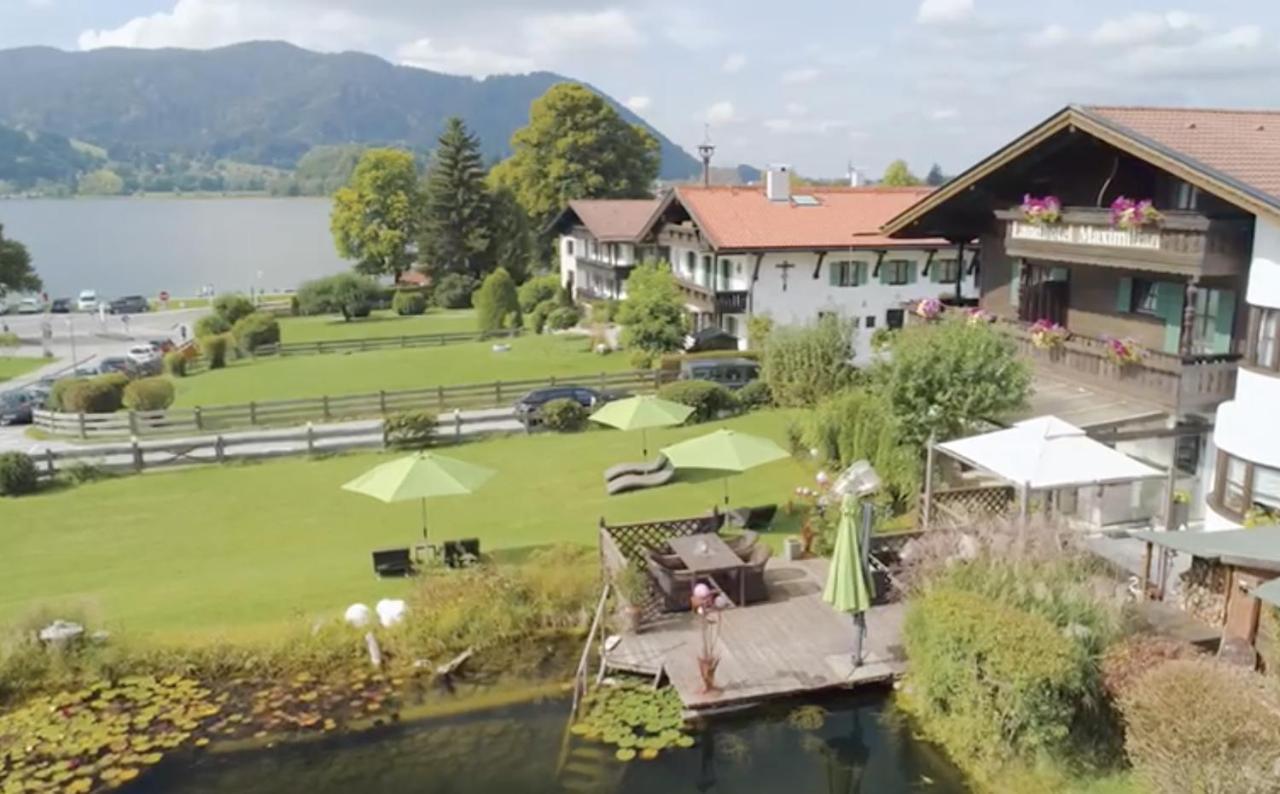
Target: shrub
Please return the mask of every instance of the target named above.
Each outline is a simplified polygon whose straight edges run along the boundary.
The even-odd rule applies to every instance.
[[[47,403],[50,410],[62,412],[69,412],[67,405],[66,397],[70,390],[86,380],[85,378],[71,377],[57,380],[53,385]]]
[[[635,349],[630,352],[629,357],[629,362],[634,369],[641,370],[653,368],[654,362],[654,354],[649,351],[641,349]]]
[[[368,316],[374,303],[378,300],[381,290],[377,282],[369,277],[352,273],[343,273],[332,276],[305,282],[298,289],[297,296],[300,311],[306,315],[337,313],[342,315],[345,320]]]
[[[782,326],[774,328],[766,341],[761,377],[766,381],[777,404],[788,407],[809,407],[851,385],[855,374],[852,364],[856,326],[849,320],[831,315],[804,326]]]
[[[185,377],[187,373],[188,358],[184,352],[177,350],[171,350],[164,355],[164,366],[166,371],[171,375],[175,377]]]
[[[228,348],[228,338],[224,333],[200,338],[199,343],[202,355],[206,358],[210,369],[219,369],[225,367]]]
[[[239,349],[251,353],[255,352],[259,348],[266,345],[274,345],[280,342],[281,334],[279,324],[275,316],[267,312],[254,312],[239,319],[233,326],[232,334]]]
[[[122,400],[124,407],[136,411],[144,411],[163,410],[169,408],[174,401],[175,393],[173,382],[167,378],[161,377],[151,377],[137,380],[130,383],[125,387]]]
[[[712,420],[722,411],[729,410],[736,406],[736,402],[733,394],[723,386],[709,381],[695,380],[680,380],[663,386],[659,391],[660,398],[690,406],[695,409],[691,417],[696,422]]]
[[[32,493],[38,488],[37,468],[33,460],[29,455],[19,452],[0,453],[0,496],[19,496]]]
[[[417,316],[425,313],[427,306],[426,297],[421,292],[401,290],[396,292],[392,300],[392,308],[398,316]]]
[[[1261,794],[1275,791],[1280,770],[1280,686],[1255,673],[1207,660],[1178,660],[1166,662],[1138,678],[1121,702],[1126,728],[1126,749],[1136,774],[1154,794],[1201,792],[1208,794]]]
[[[504,268],[500,267],[490,273],[472,296],[472,302],[477,314],[478,329],[483,333],[500,331],[505,327],[508,316],[519,310],[519,306],[515,284],[510,275]]]
[[[541,334],[545,329],[548,316],[558,308],[554,298],[543,301],[536,305],[528,315],[528,327],[532,328],[535,333]]]
[[[201,317],[197,320],[194,326],[194,333],[197,338],[220,335],[231,331],[231,326],[220,314],[210,314]]]
[[[662,262],[645,262],[635,268],[628,277],[625,288],[627,296],[619,308],[617,319],[623,326],[621,341],[623,346],[630,349],[640,349],[656,354],[679,349],[684,340],[686,321],[683,299],[669,264]]]
[[[410,411],[391,415],[384,419],[384,442],[388,447],[400,449],[420,449],[430,446],[437,429],[438,420],[437,415],[429,411]]]
[[[747,320],[747,340],[749,348],[755,351],[761,351],[766,347],[767,341],[774,328],[774,320],[769,313],[751,314]]]
[[[744,410],[754,410],[772,405],[772,396],[768,384],[760,379],[748,383],[735,393],[738,406]]]
[[[531,278],[519,287],[518,294],[518,300],[521,311],[527,314],[532,312],[538,305],[548,301],[554,303],[561,286],[559,276],[554,274],[548,274]]]
[[[1153,635],[1137,635],[1118,642],[1107,648],[1101,663],[1102,683],[1108,695],[1114,700],[1119,701],[1143,675],[1168,661],[1179,659],[1189,659],[1201,655],[1201,651],[1188,643]]]
[[[16,333],[8,332],[0,332],[0,348],[16,348],[21,344],[21,340]]]
[[[621,304],[620,300],[612,299],[606,299],[591,302],[591,319],[596,322],[611,323],[615,321]]]
[[[290,315],[296,317],[302,315],[301,305],[297,295],[295,294],[290,296]]]
[[[937,587],[924,596],[910,601],[904,625],[904,642],[909,663],[907,704],[951,756],[975,771],[997,768],[1009,760],[1045,755],[1063,758],[1071,748],[1072,730],[1088,691],[1085,653],[1046,619],[965,591]]]
[[[577,307],[571,306],[561,306],[551,311],[546,320],[546,326],[552,330],[564,330],[575,327],[581,319],[581,312]]]
[[[127,377],[119,373],[112,373],[78,381],[65,390],[60,399],[65,410],[72,413],[112,413],[121,409],[124,390],[129,382]]]
[[[546,427],[557,432],[576,432],[582,430],[588,420],[588,410],[577,401],[572,399],[564,398],[550,401],[543,406],[540,413],[541,420]]]
[[[472,294],[476,288],[476,281],[472,277],[457,273],[450,273],[443,276],[435,285],[433,298],[437,306],[447,309],[459,309],[471,307]]]
[[[255,308],[252,302],[246,297],[240,294],[219,295],[212,303],[213,312],[224,319],[228,326],[233,326],[242,318],[254,313]]]
[[[819,403],[814,410],[800,419],[798,436],[803,449],[816,449],[821,459],[839,470],[861,459],[868,459],[881,477],[889,497],[901,507],[910,504],[919,492],[920,474],[919,456],[916,450],[904,444],[897,418],[881,395],[865,389],[847,389]]]

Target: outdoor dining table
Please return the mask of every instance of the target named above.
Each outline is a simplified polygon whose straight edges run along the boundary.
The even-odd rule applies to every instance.
[[[718,534],[703,533],[671,538],[668,542],[673,552],[679,557],[689,571],[698,576],[712,577],[716,573],[733,572],[737,578],[739,594],[735,606],[745,605],[745,580],[744,571],[746,565]]]

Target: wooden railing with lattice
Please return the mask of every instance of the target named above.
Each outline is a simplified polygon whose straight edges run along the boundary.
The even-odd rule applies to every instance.
[[[610,580],[630,564],[644,568],[645,552],[659,548],[675,537],[718,532],[725,522],[725,515],[714,509],[710,514],[694,517],[615,525],[609,525],[601,518],[599,531],[601,558],[604,578]],[[655,583],[650,582],[649,592],[643,604],[638,605],[642,608],[642,623],[654,621],[663,615],[663,599]],[[623,596],[615,590],[618,599]]]

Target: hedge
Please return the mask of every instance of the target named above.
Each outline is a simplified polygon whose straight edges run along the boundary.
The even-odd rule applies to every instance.
[[[202,317],[197,320],[194,326],[194,334],[198,338],[220,335],[231,331],[231,325],[225,318],[218,314],[210,314]]]
[[[218,296],[212,303],[212,311],[223,319],[229,326],[233,326],[241,319],[255,312],[255,307],[253,302],[243,295],[238,293]]]
[[[427,307],[426,297],[421,292],[411,291],[397,291],[392,298],[391,306],[397,315],[404,316],[415,316],[424,314]]]
[[[660,389],[658,395],[663,399],[689,406],[695,409],[691,419],[695,422],[714,420],[721,411],[730,410],[737,406],[734,395],[726,388],[713,382],[701,380],[682,380],[667,384]]]
[[[743,410],[752,410],[767,407],[772,404],[772,395],[768,384],[760,380],[748,382],[734,394],[737,401],[738,407]]]
[[[398,449],[421,449],[430,445],[437,430],[438,419],[436,414],[429,411],[410,411],[391,415],[384,420],[383,430],[385,446]]]
[[[35,492],[38,486],[38,478],[36,465],[29,455],[19,452],[0,453],[0,496],[19,496]]]
[[[470,308],[471,304],[471,297],[478,285],[475,279],[469,276],[457,273],[449,273],[444,276],[435,284],[433,298],[437,306],[448,309]]]
[[[127,377],[119,373],[110,373],[92,378],[75,380],[59,396],[60,410],[72,413],[114,413],[122,407],[124,391],[129,382]]]
[[[88,379],[77,377],[58,379],[53,385],[47,404],[50,410],[62,412],[66,412],[70,410],[67,406],[66,397],[70,390]]]
[[[1090,688],[1088,655],[1047,619],[962,590],[938,588],[910,602],[904,624],[904,644],[908,660],[907,701],[928,733],[948,750],[949,755],[974,772],[995,769],[1014,758],[1033,759],[1041,754],[1062,758],[1071,754],[1073,725],[1084,708]]]
[[[588,420],[588,410],[576,400],[564,398],[549,401],[541,408],[540,415],[543,424],[549,429],[559,432],[576,432],[582,430]]]
[[[143,411],[164,410],[171,406],[175,397],[175,390],[172,381],[163,377],[151,377],[137,380],[130,383],[124,389],[122,402],[125,408],[135,411]]]
[[[229,346],[228,338],[224,333],[200,338],[199,345],[202,355],[206,358],[210,369],[219,369],[226,367],[226,359]]]
[[[186,354],[179,350],[171,350],[164,355],[164,366],[166,371],[171,375],[177,377],[185,377],[187,374],[188,359]]]
[[[232,334],[239,349],[251,353],[255,352],[261,346],[279,344],[281,337],[279,324],[275,316],[268,312],[254,312],[239,319],[233,326]]]
[[[546,321],[546,326],[552,330],[566,330],[577,325],[581,318],[581,312],[577,307],[571,306],[561,306],[551,311],[547,316]]]

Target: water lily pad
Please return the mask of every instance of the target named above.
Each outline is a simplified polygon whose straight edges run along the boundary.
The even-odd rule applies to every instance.
[[[615,757],[620,761],[626,762],[634,760],[637,756],[637,753],[634,749],[626,748],[616,750]]]

